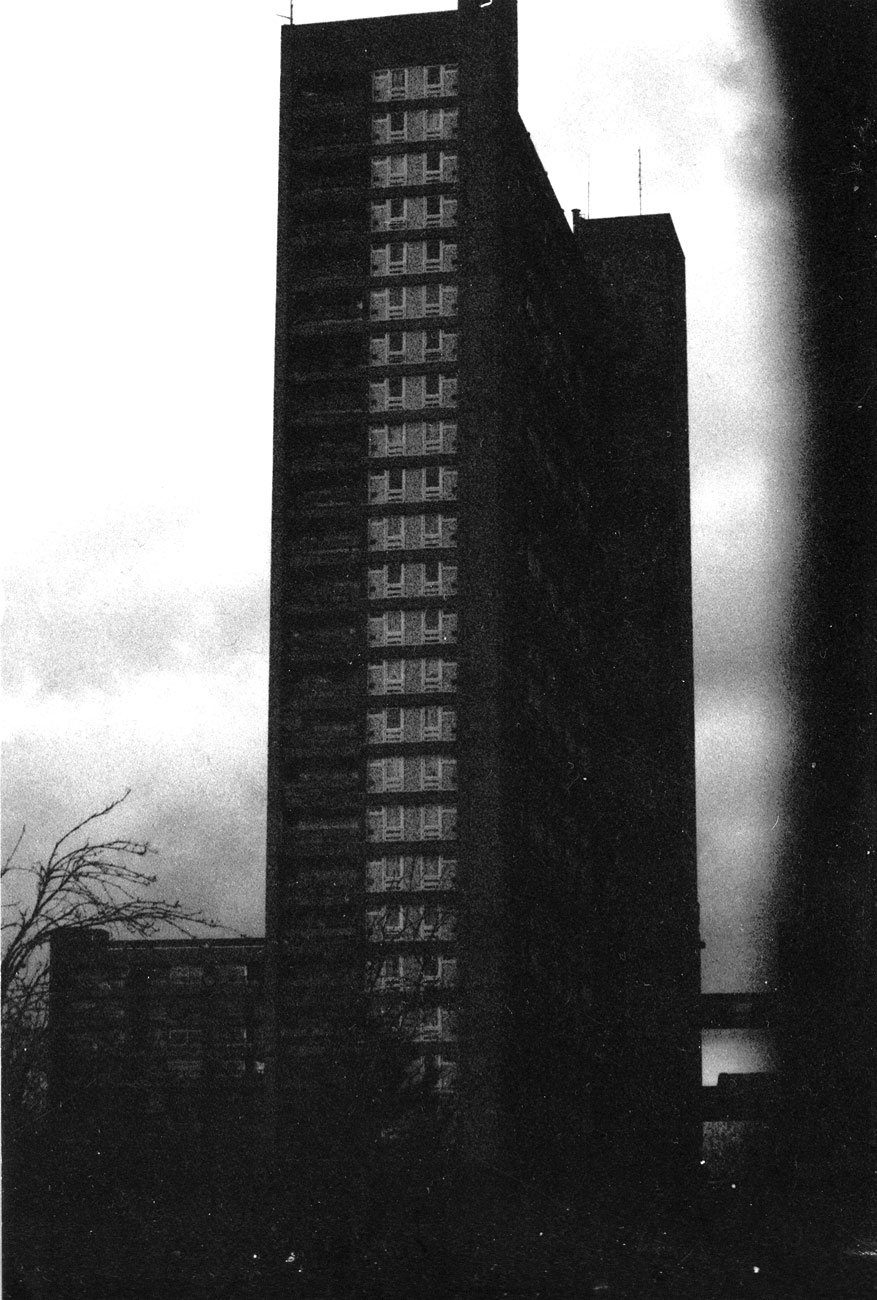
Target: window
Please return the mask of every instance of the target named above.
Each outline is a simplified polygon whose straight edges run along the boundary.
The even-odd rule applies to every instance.
[[[413,693],[455,690],[456,663],[434,658],[406,660],[396,659],[368,666],[368,690],[371,695],[408,692]],[[455,762],[445,759],[443,773],[453,772],[453,777],[447,788],[456,788]],[[412,620],[418,616],[413,613]]]
[[[387,549],[393,549],[402,548],[404,544],[404,520],[402,516],[392,516],[386,519],[386,543]]]
[[[394,111],[389,114],[388,125],[389,138],[392,140],[404,140],[406,133],[406,122],[407,116],[404,111]]]
[[[384,889],[395,889],[402,887],[404,876],[404,859],[400,856],[387,857],[383,862],[382,881]]]
[[[412,206],[417,200],[410,201],[406,198],[393,196],[392,198],[371,204],[371,224],[373,230],[380,231],[404,229],[410,224],[419,225],[418,221],[411,221],[411,217],[416,215]],[[384,185],[384,177],[389,171],[389,158],[376,160],[373,169],[373,184]],[[377,255],[383,250],[377,249],[372,252]],[[376,275],[383,272],[376,270]]]
[[[373,760],[368,763],[368,787],[371,792],[379,793],[385,791],[402,790],[404,780],[404,759],[396,757],[385,759]]]
[[[430,149],[426,154],[412,152],[377,156],[372,159],[371,172],[372,187],[381,188],[418,184],[424,181],[428,183],[454,183],[457,178],[457,155]],[[386,136],[387,124],[374,128]],[[401,136],[390,136],[390,140],[401,139]],[[413,132],[409,129],[408,138],[412,138]]]
[[[442,624],[442,615],[440,610],[427,610],[424,614],[424,641],[428,642],[441,640]]]
[[[374,247],[371,252],[371,269],[374,276],[411,274],[423,271],[430,273],[456,270],[458,245],[435,240],[422,242],[398,243]],[[408,288],[407,298],[403,299],[407,304],[404,314],[411,316],[421,315],[421,285]],[[452,291],[452,286],[445,286],[445,295]],[[438,314],[438,308],[434,308],[433,314]]]
[[[438,706],[426,706],[422,708],[403,709],[399,707],[388,708],[380,712],[370,712],[366,718],[369,743],[395,743],[418,740],[431,741],[438,740],[451,741],[455,739],[456,723],[456,711]]]
[[[415,611],[407,614],[394,610],[368,619],[368,644],[375,646],[404,644],[415,645],[434,643],[455,644],[457,637],[457,614],[439,610]]]
[[[371,204],[371,227],[376,231],[430,228],[456,225],[457,200],[447,195],[430,194],[424,196],[396,197]],[[373,182],[376,186],[383,187],[389,174],[389,157],[375,160],[373,171]]]
[[[403,639],[403,614],[398,611],[389,611],[384,614],[368,619],[368,641],[370,645],[377,646],[401,644]]]
[[[427,423],[410,422],[404,425],[382,426],[372,426],[369,433],[370,456],[375,457],[413,455],[456,452],[456,423],[431,421]],[[372,475],[369,501],[384,500],[385,485],[382,475]],[[446,482],[448,471],[444,471]]]
[[[425,904],[422,911],[421,922],[421,933],[426,937],[431,937],[435,935],[440,926],[440,914],[438,906],[434,904]]]
[[[405,361],[405,350],[406,336],[400,330],[389,333],[387,345],[387,358],[390,363],[399,363]]]
[[[435,1067],[437,1072],[436,1091],[443,1093],[451,1092],[456,1088],[457,1070],[457,1062],[438,1055],[435,1059]]]
[[[424,308],[424,315],[440,315],[442,306],[442,286],[435,284],[425,285]]]
[[[437,467],[426,467],[423,472],[423,486],[422,490],[424,499],[435,497],[441,496],[442,477],[441,468]]]
[[[423,453],[430,453],[439,452],[443,449],[444,435],[444,430],[442,425],[438,423],[427,423],[424,428]]]
[[[441,565],[436,561],[430,561],[424,567],[424,584],[423,591],[425,595],[438,595],[441,591]]]
[[[442,881],[442,860],[436,856],[424,856],[421,865],[421,888],[426,889],[440,888]]]
[[[425,360],[436,360],[441,359],[442,351],[442,334],[440,330],[436,329],[430,329],[425,332],[425,343],[424,356]]]
[[[424,209],[424,225],[429,226],[445,226],[452,227],[457,224],[457,199],[446,195],[431,195],[426,197]]]
[[[457,312],[457,290],[455,286],[449,285],[440,285],[440,314],[447,317],[455,316]]]
[[[201,1030],[196,1028],[173,1028],[168,1031],[168,1047],[179,1048],[185,1047],[198,1049],[201,1043]]]
[[[400,905],[392,907],[389,907],[383,910],[382,921],[382,927],[384,932],[389,935],[398,935],[405,929],[405,917],[404,908]]]
[[[387,598],[401,597],[403,592],[404,576],[404,567],[400,564],[392,564],[387,566],[384,572],[384,593]]]
[[[370,841],[388,841],[399,840],[403,838],[403,815],[401,806],[396,805],[369,810],[367,815],[368,837]]]
[[[428,840],[441,838],[441,811],[438,807],[432,806],[425,806],[422,811],[422,831],[423,839]]]
[[[442,531],[441,527],[442,521],[441,516],[436,514],[432,514],[423,516],[423,543],[424,547],[440,547],[442,543]]]
[[[435,659],[429,659],[424,662],[423,687],[425,691],[438,691],[442,689],[443,675],[443,664],[441,660]]]
[[[403,959],[400,955],[383,959],[380,966],[379,983],[382,988],[397,987],[402,984],[404,975]]]
[[[417,155],[393,154],[373,158],[371,166],[371,182],[373,187],[380,188],[399,186],[415,182],[420,178],[415,174],[419,169],[420,160]]]
[[[419,1014],[419,1024],[417,1034],[419,1040],[435,1040],[441,1038],[441,1009],[437,1007],[422,1008]]]
[[[458,75],[457,66],[453,64],[444,65],[414,66],[404,68],[376,70],[372,76],[372,97],[376,101],[399,100],[457,95]]]

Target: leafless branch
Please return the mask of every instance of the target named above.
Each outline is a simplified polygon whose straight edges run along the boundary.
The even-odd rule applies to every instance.
[[[154,852],[148,843],[124,838],[106,839],[94,844],[87,838],[71,847],[71,841],[117,809],[131,793],[127,791],[78,823],[56,841],[47,860],[20,864],[13,860],[24,838],[24,828],[4,865],[4,873],[15,872],[22,880],[22,888],[4,906],[4,947],[1,970],[4,1016],[9,998],[21,1002],[23,989],[40,976],[43,951],[56,933],[69,928],[84,930],[108,929],[143,938],[156,934],[164,926],[193,938],[193,930],[222,928],[200,911],[186,908],[179,899],[171,901],[149,895],[158,878],[137,865],[137,861]]]

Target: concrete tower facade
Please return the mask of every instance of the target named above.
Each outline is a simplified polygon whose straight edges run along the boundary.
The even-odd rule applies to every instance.
[[[652,254],[627,229],[595,258],[587,230],[571,231],[517,112],[516,5],[468,2],[454,12],[284,28],[282,56],[270,709],[267,946],[274,1099],[281,1132],[332,1072],[352,1069],[374,1027],[390,1025],[406,1078],[419,1079],[460,1113],[474,1148],[486,1155],[561,1160],[574,1176],[606,1144],[608,1124],[648,1129],[649,1089],[674,1090],[656,1125],[667,1151],[693,1153],[699,1078],[690,598],[682,261],[667,217],[629,225],[661,243],[666,279],[651,277],[647,304],[615,293],[610,253],[629,277],[646,276]],[[666,709],[634,717],[657,677],[666,687]],[[673,394],[656,428],[653,402],[669,364]],[[654,759],[673,807],[654,794]],[[618,1079],[626,1077],[629,1113],[616,1105]],[[653,532],[634,522],[644,504]]]

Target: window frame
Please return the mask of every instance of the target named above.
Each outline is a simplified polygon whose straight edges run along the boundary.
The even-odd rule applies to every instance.
[[[382,615],[385,629],[385,639],[384,644],[404,644],[405,628],[405,620],[403,612],[399,610],[388,610]]]
[[[436,741],[442,739],[443,723],[443,711],[440,705],[426,705],[421,709],[421,736],[424,741]]]
[[[382,859],[381,874],[382,888],[386,890],[400,889],[404,886],[405,872],[405,856],[395,854],[386,856]]]
[[[443,867],[444,861],[440,854],[434,855],[422,855],[420,864],[419,881],[421,889],[425,890],[442,888],[444,873]],[[427,874],[426,868],[427,862],[435,861],[436,870]]]

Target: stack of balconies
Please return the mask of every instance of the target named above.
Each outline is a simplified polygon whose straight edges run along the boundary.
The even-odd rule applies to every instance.
[[[459,127],[456,65],[435,65],[378,70],[372,80],[369,332],[369,388],[367,574],[368,707],[366,721],[366,936],[369,948],[368,983],[377,1013],[398,1017],[402,1030],[415,1044],[411,1071],[432,1080],[439,1090],[452,1089],[456,1069],[454,988],[456,983],[457,787],[457,415],[457,135]]]
[[[290,106],[288,192],[282,200],[290,216],[283,233],[287,312],[285,480],[281,522],[283,575],[274,581],[283,593],[283,636],[279,746],[282,754],[283,848],[280,906],[281,997],[290,1010],[280,1020],[287,1058],[316,1053],[331,1034],[346,1034],[354,1025],[356,992],[362,985],[361,899],[363,658],[362,653],[362,504],[363,339],[366,280],[361,251],[368,236],[365,201],[369,179],[368,137],[362,98],[344,98],[303,86]],[[297,1071],[293,1059],[288,1084],[294,1088]]]

